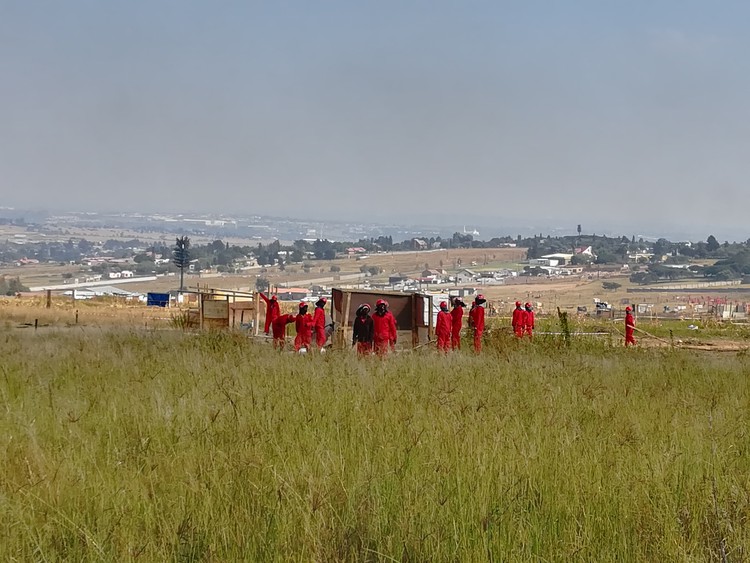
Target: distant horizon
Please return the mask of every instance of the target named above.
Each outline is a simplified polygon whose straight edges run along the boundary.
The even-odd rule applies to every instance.
[[[15,218],[3,216],[3,210],[12,211],[16,218],[38,215],[88,214],[107,216],[127,215],[204,216],[232,218],[242,218],[257,217],[302,223],[359,224],[375,227],[382,226],[398,227],[411,230],[428,228],[441,229],[449,236],[454,232],[463,232],[464,226],[468,234],[475,230],[480,232],[477,240],[486,241],[496,237],[527,237],[541,234],[545,236],[576,236],[578,223],[582,226],[582,235],[604,235],[610,237],[624,236],[653,241],[662,238],[675,242],[682,241],[696,242],[703,241],[712,235],[721,242],[744,242],[750,238],[750,231],[728,228],[700,231],[673,224],[661,228],[643,223],[633,223],[627,226],[612,220],[607,227],[598,221],[587,222],[583,219],[560,222],[521,223],[518,219],[498,218],[494,219],[472,215],[452,217],[445,215],[392,215],[388,218],[372,215],[361,220],[329,214],[324,214],[317,217],[308,217],[291,214],[285,215],[248,212],[210,210],[143,210],[71,209],[44,207],[22,207],[0,206],[0,218]]]

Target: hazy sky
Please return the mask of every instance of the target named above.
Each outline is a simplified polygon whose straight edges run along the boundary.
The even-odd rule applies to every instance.
[[[0,205],[97,210],[207,210],[351,218],[447,215],[485,219],[527,216],[530,222],[580,223],[594,217],[601,221],[696,225],[698,231],[744,230],[750,203],[750,2],[669,0],[575,1],[322,1],[0,0]]]

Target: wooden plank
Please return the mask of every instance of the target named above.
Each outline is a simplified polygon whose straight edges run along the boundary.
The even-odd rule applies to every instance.
[[[348,329],[351,301],[352,296],[350,291],[346,291],[345,304],[343,318],[341,322],[341,345],[342,349],[345,349],[350,338]]]
[[[418,309],[417,305],[418,301],[416,294],[412,294],[411,297],[412,323],[412,347],[418,346],[419,342],[419,332],[417,318],[418,320],[417,313],[418,315],[417,309]]]
[[[259,336],[260,312],[260,296],[257,291],[254,296],[255,313],[254,320],[254,325],[253,332],[254,336]]]

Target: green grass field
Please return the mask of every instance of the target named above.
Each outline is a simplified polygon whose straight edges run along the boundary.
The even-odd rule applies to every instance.
[[[744,354],[714,354],[664,349],[625,349],[587,340],[564,348],[554,339],[518,344],[497,335],[479,358],[467,352],[443,357],[428,349],[379,360],[358,360],[346,352],[303,356],[279,354],[236,335],[78,328],[41,331],[0,329],[0,432],[4,458],[0,470],[0,561],[663,561],[747,560],[750,556],[749,358]]]

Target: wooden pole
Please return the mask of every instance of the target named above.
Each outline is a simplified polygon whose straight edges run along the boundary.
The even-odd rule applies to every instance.
[[[254,306],[255,310],[254,321],[253,335],[258,337],[259,333],[260,313],[260,295],[256,292],[254,296]]]
[[[429,294],[428,299],[428,309],[429,313],[428,318],[428,342],[435,337],[434,332],[434,324],[433,319],[434,305],[433,296]]]
[[[411,329],[412,333],[412,346],[413,348],[419,345],[419,332],[417,318],[418,320],[417,301],[418,294],[412,294],[411,297],[412,321],[412,325]]]
[[[346,295],[345,302],[343,317],[341,325],[342,329],[342,336],[341,341],[342,349],[346,348],[348,340],[348,329],[349,317],[351,305],[351,291],[347,291]]]
[[[51,308],[51,303],[52,299],[51,294],[52,293],[51,290],[47,290],[46,293],[46,307],[47,309]]]

